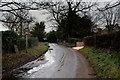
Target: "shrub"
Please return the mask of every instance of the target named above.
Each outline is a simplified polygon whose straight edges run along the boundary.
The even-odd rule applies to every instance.
[[[21,38],[17,40],[17,45],[19,50],[24,50],[26,46],[26,42],[25,38]]]
[[[92,36],[86,36],[88,37],[84,37],[83,42],[84,40],[85,45],[92,46],[94,46],[94,42],[95,44],[94,39],[96,39]]]
[[[106,48],[111,48],[112,46],[112,42],[114,37],[113,34],[108,34],[106,35],[99,35],[96,37],[96,41],[97,47]]]
[[[79,39],[77,38],[70,38],[66,41],[69,43],[75,43],[82,40]]]
[[[19,36],[17,35],[18,34],[13,31],[3,31],[2,34],[2,52],[5,53],[15,53],[14,45],[17,45],[19,50],[20,52],[20,50],[24,50],[26,47],[26,39],[24,38],[19,38]],[[33,47],[37,45],[38,43],[38,38],[34,37],[30,37],[28,40],[28,45],[29,47]]]
[[[56,32],[54,31],[52,31],[48,33],[47,36],[47,41],[55,43],[57,42]]]
[[[113,49],[118,52],[120,52],[120,32],[119,32],[115,34],[112,42]],[[119,53],[119,55],[120,55],[120,54]]]
[[[14,44],[18,44],[17,43],[18,36],[17,33],[16,33],[13,31],[3,31],[2,34],[2,49],[3,53],[4,53],[14,52]]]
[[[120,50],[120,32],[115,32],[117,33],[113,33],[104,35],[97,35],[96,37],[96,47],[101,48],[108,48],[106,49],[111,48],[113,50],[117,51],[118,53]],[[95,36],[88,36],[84,38],[85,45],[92,46],[94,46],[95,44]]]
[[[17,40],[17,45],[19,50],[24,50],[26,47],[26,39],[25,38],[21,38]],[[28,40],[28,45],[29,49],[31,47],[37,46],[38,42],[39,42],[37,37],[30,37]]]
[[[33,47],[38,45],[38,41],[39,42],[37,37],[30,37],[28,40],[28,45],[29,47]]]

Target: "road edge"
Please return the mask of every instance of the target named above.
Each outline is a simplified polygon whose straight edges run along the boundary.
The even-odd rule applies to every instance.
[[[71,50],[73,50],[77,57],[77,63],[76,74],[76,78],[97,78],[96,73],[90,62],[88,60],[84,55],[76,50],[75,50],[71,48]],[[81,67],[85,68],[87,69],[81,69]],[[81,66],[81,64],[82,64],[82,65]]]

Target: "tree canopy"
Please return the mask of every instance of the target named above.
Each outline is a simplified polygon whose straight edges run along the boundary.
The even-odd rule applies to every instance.
[[[34,27],[31,33],[32,33],[32,36],[37,37],[38,37],[39,41],[43,41],[43,39],[45,35],[45,30],[44,32],[45,26],[44,22],[39,22],[41,23],[36,22]]]
[[[57,33],[61,33],[61,36],[65,38],[63,39],[67,39],[71,37],[78,38],[82,38],[86,36],[91,34],[91,30],[90,32],[91,28],[91,25],[92,27],[93,23],[90,18],[86,15],[82,17],[81,17],[78,15],[77,15],[75,11],[69,10],[67,17],[61,21],[61,24],[59,26],[57,31],[59,32]]]

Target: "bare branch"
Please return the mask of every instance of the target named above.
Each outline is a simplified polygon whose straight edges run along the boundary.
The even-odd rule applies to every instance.
[[[116,7],[120,5],[120,1],[116,2],[111,5],[110,4],[109,2],[104,8],[98,8],[99,11],[104,11],[109,9],[112,8]]]

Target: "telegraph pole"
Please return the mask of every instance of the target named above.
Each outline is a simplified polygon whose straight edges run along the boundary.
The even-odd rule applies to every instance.
[[[25,28],[24,31],[26,38],[26,53],[28,53],[28,50],[27,52],[28,48],[28,36],[30,32],[29,28]]]
[[[28,46],[28,35],[26,35],[26,53],[29,53],[27,52]]]

